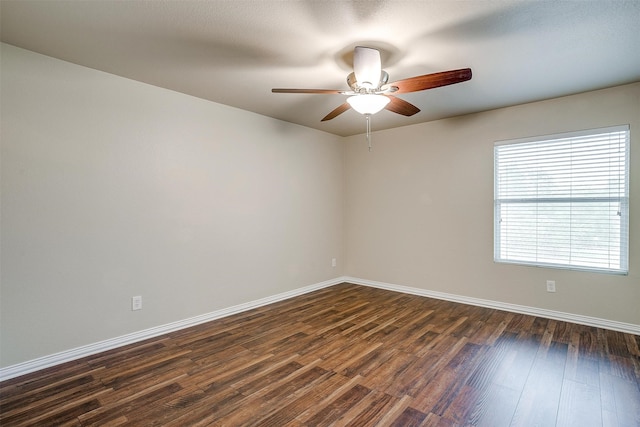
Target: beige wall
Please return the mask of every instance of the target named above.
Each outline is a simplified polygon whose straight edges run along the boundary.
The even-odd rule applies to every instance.
[[[370,154],[363,135],[341,138],[2,45],[1,80],[1,163],[0,366],[6,366],[233,306],[346,275],[395,284],[630,323],[640,325],[640,158],[640,83],[611,89],[375,133]],[[630,275],[618,276],[493,264],[493,141],[620,124],[631,124],[631,224]],[[142,294],[144,309],[132,313],[129,299]],[[556,279],[558,293],[546,293],[545,280]],[[332,257],[338,258],[338,268],[331,268]]]
[[[373,134],[373,152],[368,154],[363,135],[346,138],[345,183],[347,273],[355,277],[428,290],[564,312],[640,325],[640,83],[380,132]],[[493,141],[609,126],[630,123],[631,132],[630,271],[628,276],[612,275],[498,264],[493,262]],[[546,293],[546,279],[556,280],[557,293]]]
[[[92,70],[2,44],[1,215],[1,306],[0,363],[6,366],[314,284],[342,275],[342,173],[343,145],[339,137]],[[131,312],[131,296],[143,296],[143,310]],[[333,256],[339,259],[338,268],[330,267]]]

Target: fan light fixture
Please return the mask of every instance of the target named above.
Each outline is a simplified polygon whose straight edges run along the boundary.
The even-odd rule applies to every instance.
[[[346,101],[327,114],[321,121],[331,120],[352,108],[366,117],[366,137],[371,151],[371,116],[386,108],[391,112],[409,117],[419,112],[420,108],[394,95],[426,90],[471,80],[472,70],[468,68],[440,72],[422,75],[388,83],[389,75],[381,67],[380,53],[377,49],[358,45],[354,49],[353,62],[353,72],[347,76],[347,83],[351,90],[331,89],[288,89],[276,88],[272,89],[272,93],[332,94],[349,95]]]
[[[387,96],[374,94],[363,94],[349,97],[347,101],[351,107],[359,113],[365,115],[375,114],[383,109],[391,100]]]

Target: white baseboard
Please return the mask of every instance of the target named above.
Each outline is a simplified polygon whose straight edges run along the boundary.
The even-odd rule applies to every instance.
[[[175,331],[239,313],[304,294],[344,282],[343,278],[336,278],[290,291],[241,304],[182,320],[132,333],[91,344],[49,355],[0,369],[0,381],[2,381],[78,359],[123,346],[141,341]]]
[[[529,315],[574,323],[633,334],[640,335],[640,325],[632,324],[587,316],[544,309],[490,300],[481,299],[453,294],[439,292],[422,289],[351,277],[343,277],[341,281],[360,285],[367,286],[415,295],[461,303]]]
[[[345,282],[409,294],[518,313],[574,323],[633,334],[640,335],[640,325],[631,324],[598,318],[531,307],[446,293],[345,276],[337,278],[245,303],[212,312],[95,343],[49,355],[0,369],[0,382],[9,379],[116,348],[217,319],[239,313]]]

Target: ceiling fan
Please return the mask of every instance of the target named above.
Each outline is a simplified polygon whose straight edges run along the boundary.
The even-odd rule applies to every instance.
[[[470,68],[459,69],[417,76],[389,83],[389,74],[381,68],[380,52],[376,49],[368,47],[358,46],[354,48],[353,65],[354,71],[347,76],[347,83],[352,90],[311,89],[294,89],[276,88],[272,89],[273,93],[341,94],[350,96],[346,101],[324,117],[322,121],[331,120],[351,108],[362,114],[367,116],[367,135],[369,132],[369,116],[385,109],[392,112],[406,116],[411,116],[421,111],[415,105],[393,95],[420,91],[463,82],[471,79],[472,73]]]

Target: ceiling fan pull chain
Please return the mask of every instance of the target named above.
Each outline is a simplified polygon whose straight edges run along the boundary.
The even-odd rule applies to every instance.
[[[371,114],[367,114],[365,115],[366,119],[366,137],[368,144],[368,149],[370,153],[372,151],[371,138],[371,126],[370,124]]]

